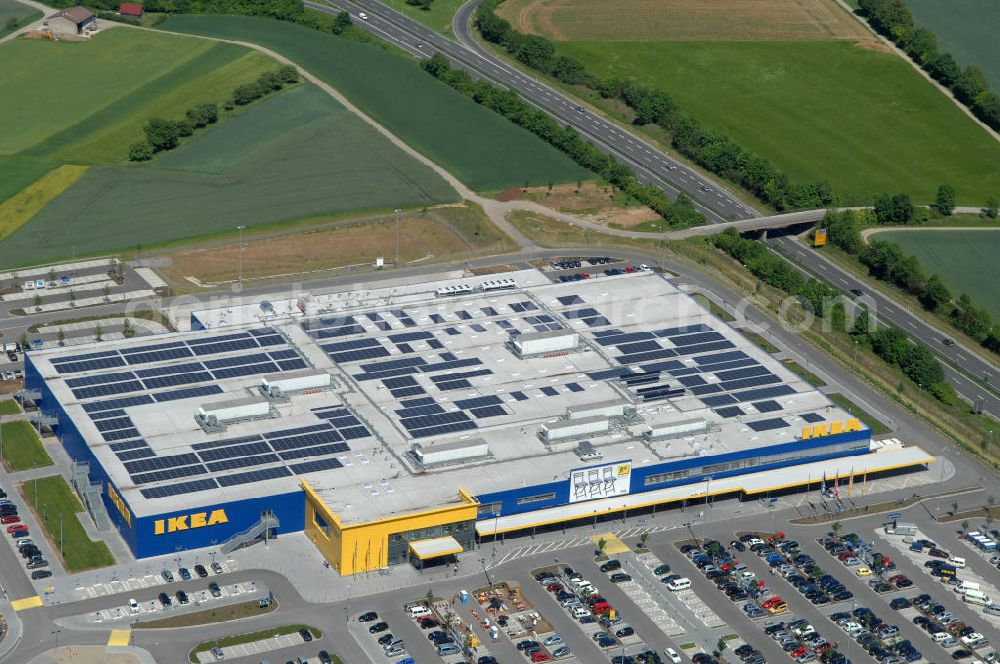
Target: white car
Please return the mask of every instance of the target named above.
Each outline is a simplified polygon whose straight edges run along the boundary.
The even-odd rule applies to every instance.
[[[359,12],[357,17],[363,20],[367,20],[368,18],[367,14],[363,12]]]
[[[672,663],[678,664],[682,661],[680,656],[675,650],[671,648],[666,648],[665,653]]]
[[[961,642],[967,645],[971,643],[979,641],[984,639],[984,636],[980,633],[974,632],[960,638]]]
[[[140,608],[139,603],[134,599],[129,599],[128,602],[130,611],[133,613],[140,613]]]

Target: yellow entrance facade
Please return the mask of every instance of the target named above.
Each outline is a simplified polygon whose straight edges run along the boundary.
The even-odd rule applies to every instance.
[[[455,504],[356,524],[344,524],[307,482],[300,480],[305,496],[305,533],[335,570],[343,576],[389,567],[390,536],[466,522],[474,522],[477,516],[479,502],[463,488],[458,490],[459,501]]]

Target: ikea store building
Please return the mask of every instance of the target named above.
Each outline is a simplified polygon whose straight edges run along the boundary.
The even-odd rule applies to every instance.
[[[646,272],[559,285],[537,270],[521,270],[499,278],[469,277],[346,293],[332,293],[193,313],[191,331],[32,352],[26,357],[26,386],[75,464],[72,479],[96,522],[116,527],[138,559],[217,545],[226,550],[301,530],[342,575],[404,563],[432,565],[493,537],[670,506],[724,494],[754,499],[802,485],[922,467],[933,459],[918,447],[873,444],[869,429],[656,273]]]

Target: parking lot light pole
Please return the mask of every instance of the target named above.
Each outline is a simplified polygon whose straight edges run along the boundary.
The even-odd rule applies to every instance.
[[[480,558],[479,560],[482,565],[483,569],[487,582],[487,587],[492,589],[493,584],[489,575],[487,566],[485,558]]]
[[[400,215],[402,210],[398,208],[394,210],[395,218],[395,231],[396,257],[395,264],[397,268],[400,266]]]
[[[240,225],[237,227],[238,233],[238,283],[240,287],[242,287],[243,273],[243,248],[242,235],[246,225]]]

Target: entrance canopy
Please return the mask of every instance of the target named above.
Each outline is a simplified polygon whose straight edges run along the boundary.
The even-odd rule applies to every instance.
[[[463,546],[452,536],[408,542],[409,550],[421,561],[442,556],[456,554],[463,552],[464,550]]]

